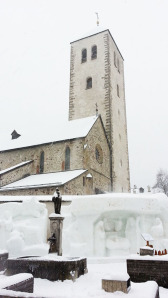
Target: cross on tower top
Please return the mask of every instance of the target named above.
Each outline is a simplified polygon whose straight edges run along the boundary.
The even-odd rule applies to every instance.
[[[95,12],[95,13],[97,17],[97,26],[99,26],[99,17],[97,12]]]

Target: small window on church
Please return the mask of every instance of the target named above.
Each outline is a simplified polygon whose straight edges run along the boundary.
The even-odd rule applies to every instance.
[[[44,151],[42,151],[40,155],[40,171],[38,172],[43,173],[44,169]]]
[[[83,186],[85,186],[85,177],[83,177]]]
[[[91,59],[96,59],[97,57],[97,47],[95,44],[93,47],[92,45],[91,54]]]
[[[95,148],[95,156],[98,163],[102,164],[103,162],[103,152],[101,147],[98,143]]]
[[[92,88],[92,78],[90,76],[87,80],[86,85],[86,89],[88,89]]]
[[[116,60],[116,52],[114,50],[114,63],[115,67],[117,67]]]
[[[119,89],[119,85],[117,83],[117,96],[120,97]]]
[[[70,150],[69,146],[67,146],[65,152],[65,170],[70,170]]]
[[[118,71],[120,74],[120,62],[118,58],[117,60],[117,65]]]
[[[83,49],[82,52],[82,57],[81,62],[83,63],[87,61],[87,49]]]

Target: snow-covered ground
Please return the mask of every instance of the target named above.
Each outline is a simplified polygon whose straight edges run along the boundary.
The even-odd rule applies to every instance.
[[[55,297],[59,298],[102,297],[153,298],[157,285],[154,281],[150,281],[140,284],[131,283],[131,289],[127,296],[123,292],[107,293],[102,289],[101,283],[102,279],[110,275],[116,276],[126,274],[126,257],[132,253],[137,253],[140,247],[146,244],[141,234],[148,233],[154,238],[154,249],[158,243],[168,250],[168,203],[167,198],[163,195],[148,195],[116,194],[104,194],[106,195],[89,196],[74,198],[71,197],[72,201],[70,205],[62,207],[62,215],[65,216],[63,232],[63,252],[64,256],[88,256],[88,273],[78,279],[74,282],[69,280],[52,282],[44,279],[35,279],[34,297]],[[47,223],[47,210],[44,204],[39,203],[33,197],[21,203],[9,203],[0,205],[0,250],[9,250],[10,256],[35,255],[34,250],[38,251],[38,255],[44,256],[48,251],[48,247],[40,253],[42,248],[46,245]],[[160,298],[168,298],[168,289],[160,288]],[[0,274],[0,289],[1,283],[5,277]],[[167,258],[167,255],[162,257],[156,256],[152,258]],[[16,293],[16,297],[27,297],[21,294],[21,296]],[[1,294],[5,290],[0,290]]]
[[[99,297],[103,298],[110,297],[145,298],[153,298],[157,285],[154,281],[149,281],[145,283],[135,283],[131,282],[131,288],[128,294],[122,293],[123,292],[108,293],[102,290],[101,282],[102,278],[106,277],[110,275],[117,276],[121,274],[122,275],[126,273],[126,263],[124,259],[115,259],[103,258],[101,259],[88,259],[88,273],[82,276],[75,281],[67,280],[63,282],[59,281],[52,282],[48,280],[37,278],[34,279],[34,293],[31,297],[44,297],[67,298],[81,298],[79,297],[87,298]],[[160,286],[159,290],[160,294],[160,298],[168,298],[168,289],[162,288]],[[4,276],[0,274],[0,287],[4,282]],[[15,292],[16,297],[26,297],[27,294],[20,293],[21,296]],[[4,294],[4,290],[0,290],[0,294]],[[11,293],[14,291],[10,291]]]
[[[115,260],[109,262],[107,257],[106,263],[102,263],[97,261],[93,262],[93,260],[88,260],[88,273],[83,276],[79,278],[74,282],[67,280],[63,282],[59,281],[53,282],[46,280],[39,279],[35,279],[35,287],[34,292],[36,295],[40,295],[44,297],[71,298],[78,298],[83,297],[87,298],[92,297],[100,297],[102,298],[109,297],[148,298],[153,298],[153,294],[156,288],[156,283],[152,281],[140,284],[131,282],[131,289],[127,295],[121,292],[109,293],[105,292],[102,288],[101,283],[102,278],[103,278],[110,274],[116,275],[126,273],[126,264],[125,260]],[[168,289],[160,288],[160,298],[168,298]],[[105,259],[102,259],[102,262],[105,262]]]
[[[155,291],[156,283],[152,281],[140,284],[131,283],[131,289],[127,295],[121,292],[109,293],[105,292],[102,288],[101,283],[102,278],[110,274],[116,275],[126,273],[126,262],[123,260],[108,263],[106,259],[106,263],[92,263],[91,264],[89,260],[88,269],[88,273],[80,277],[74,282],[67,280],[63,282],[59,281],[53,282],[47,280],[43,280],[38,278],[35,279],[35,294],[50,297],[65,298],[74,297],[78,298],[83,297],[87,298],[92,297],[100,297],[102,298],[109,297],[148,298],[152,298],[155,297],[151,294]],[[160,298],[168,298],[168,289],[160,288]]]

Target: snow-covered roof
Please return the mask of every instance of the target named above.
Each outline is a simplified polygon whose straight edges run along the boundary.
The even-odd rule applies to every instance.
[[[30,161],[27,161],[17,164],[14,166],[1,171],[0,170],[0,175],[4,174],[15,169],[28,164],[34,161],[32,160],[28,160]]]
[[[57,186],[62,185],[70,181],[75,178],[76,178],[88,170],[83,170],[79,170],[67,171],[53,173],[41,174],[32,175],[17,181],[4,186],[0,188],[0,191],[11,190],[18,189],[37,188],[51,186]]]
[[[52,127],[47,127],[46,123],[46,127],[42,129],[33,127],[33,131],[31,130],[30,130],[26,132],[22,131],[21,135],[19,138],[15,139],[10,139],[10,133],[8,136],[4,136],[4,140],[3,138],[1,138],[0,151],[4,151],[9,150],[20,148],[35,146],[42,144],[58,142],[58,141],[62,141],[70,139],[81,138],[87,136],[94,123],[95,123],[98,117],[99,116],[90,116],[92,117],[88,117],[70,121],[68,121],[58,127],[53,125]]]

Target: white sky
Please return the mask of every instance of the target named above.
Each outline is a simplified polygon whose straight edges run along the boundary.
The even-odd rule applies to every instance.
[[[92,30],[96,25],[96,17],[95,12],[99,12],[100,26],[110,30],[125,60],[125,77],[129,149],[131,184],[144,187],[154,184],[157,171],[161,168],[166,169],[168,162],[168,146],[167,133],[168,127],[167,104],[168,85],[167,81],[168,61],[168,0],[87,0],[83,1],[77,0],[0,0],[0,134],[11,133],[14,129],[22,131],[26,128],[39,126],[40,130],[53,122],[58,130],[61,126],[60,122],[68,119],[69,80],[70,52],[70,42],[76,38]]]

